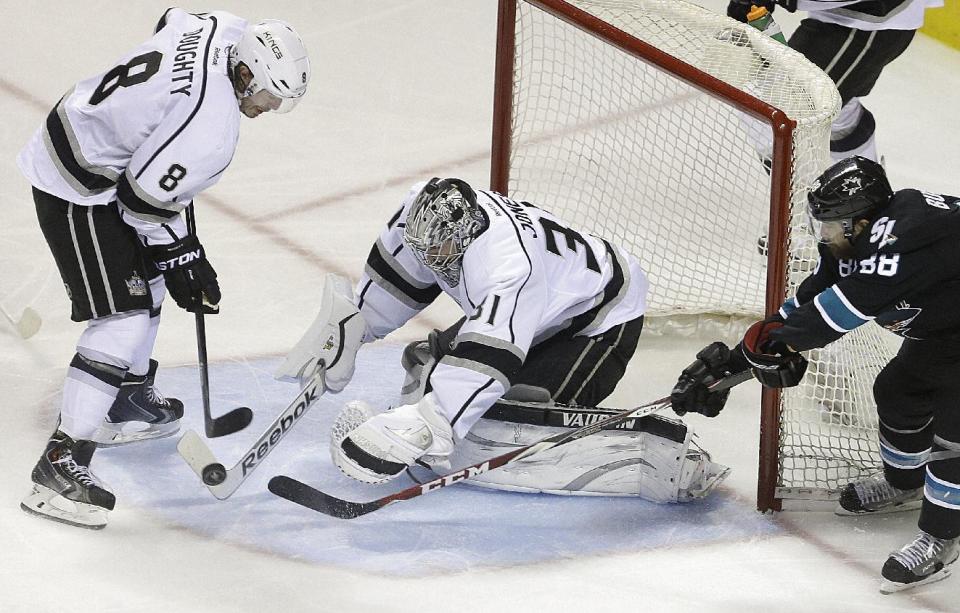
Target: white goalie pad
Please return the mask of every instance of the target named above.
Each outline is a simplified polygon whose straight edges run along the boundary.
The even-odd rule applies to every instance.
[[[366,323],[356,307],[352,287],[348,279],[331,273],[326,276],[319,312],[311,326],[289,353],[275,373],[276,379],[303,384],[310,378],[321,359],[326,367],[325,388],[336,392],[341,390],[348,384],[354,373],[356,356],[366,334]]]
[[[693,432],[681,422],[654,415],[671,428],[672,436],[662,436],[651,431],[605,430],[471,479],[472,484],[504,490],[567,495],[597,495],[638,496],[657,503],[687,502],[707,495],[728,475],[729,468],[711,461],[710,456],[692,442]],[[529,444],[570,428],[507,422],[482,418],[470,431],[465,439],[458,443],[450,460],[455,470]],[[571,426],[579,427],[587,424],[573,415]]]

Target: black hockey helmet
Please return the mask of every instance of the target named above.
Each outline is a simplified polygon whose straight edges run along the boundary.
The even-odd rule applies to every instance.
[[[812,218],[819,221],[855,220],[872,217],[874,213],[886,205],[892,197],[893,193],[882,166],[872,160],[859,156],[853,156],[835,163],[828,168],[816,181],[808,194],[809,213]]]

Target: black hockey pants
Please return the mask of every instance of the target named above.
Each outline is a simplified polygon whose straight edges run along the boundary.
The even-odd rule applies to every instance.
[[[960,375],[960,341],[918,341],[905,339],[898,353],[879,374],[873,387],[880,421],[879,435],[886,479],[897,488],[910,489],[925,486],[925,495],[919,523],[921,529],[939,538],[952,538],[960,536]],[[928,460],[928,453],[947,456],[941,459]]]

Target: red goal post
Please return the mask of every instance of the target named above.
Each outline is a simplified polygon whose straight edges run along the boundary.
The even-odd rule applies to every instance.
[[[499,0],[491,176],[491,189],[542,204],[585,229],[625,245],[642,261],[652,280],[650,320],[664,323],[648,326],[668,332],[698,326],[734,340],[748,321],[775,311],[812,267],[816,249],[806,235],[804,209],[806,187],[829,163],[829,125],[839,108],[839,96],[829,78],[799,54],[747,26],[680,0]],[[877,459],[869,382],[884,360],[882,341],[853,339],[854,348],[811,353],[812,369],[804,385],[781,394],[767,388],[762,393],[758,509],[779,510],[783,500],[831,499],[846,480],[872,468]],[[770,247],[763,259],[756,248],[762,234]]]

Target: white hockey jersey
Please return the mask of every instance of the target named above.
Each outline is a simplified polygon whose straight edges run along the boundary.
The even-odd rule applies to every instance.
[[[891,30],[917,30],[924,24],[924,13],[926,9],[943,6],[943,0],[796,0],[796,10],[809,12],[809,18],[819,21],[836,24],[864,31]]]
[[[147,244],[167,244],[187,234],[180,213],[198,193],[217,182],[233,157],[238,140],[240,113],[228,71],[229,49],[241,40],[247,21],[227,13],[190,14],[180,9],[169,9],[161,19],[155,36],[118,60],[113,68],[76,84],[63,97],[18,156],[18,165],[33,187],[78,205],[101,205],[116,200],[125,221],[134,227]]]
[[[421,264],[402,240],[408,208],[424,184],[415,185],[372,249],[357,289],[357,305],[374,337],[383,338],[433,301],[443,291],[459,304],[467,317],[449,354],[443,357],[429,377],[434,396],[460,439],[483,413],[510,388],[513,375],[520,369],[531,347],[560,332],[584,336],[596,336],[619,324],[638,318],[645,313],[648,281],[637,260],[624,251],[599,238],[573,230],[551,214],[528,203],[515,201],[492,192],[477,191],[477,199],[490,224],[468,247],[464,256],[459,284],[451,286],[429,268]]]

